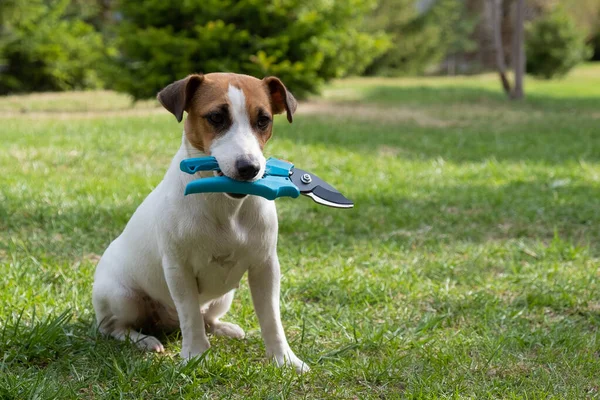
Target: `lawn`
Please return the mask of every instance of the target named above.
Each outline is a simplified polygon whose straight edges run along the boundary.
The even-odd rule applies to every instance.
[[[180,335],[165,337],[167,355],[143,354],[130,345],[104,338],[96,332],[91,301],[92,276],[98,257],[123,228],[132,213],[161,178],[179,145],[182,126],[152,101],[131,106],[126,97],[108,92],[49,94],[0,98],[0,399],[93,398],[158,399],[201,398],[587,398],[600,396],[600,65],[586,65],[559,82],[527,81],[527,101],[505,101],[495,76],[447,78],[355,79],[332,82],[320,97],[302,105],[293,125],[278,117],[267,154],[288,159],[330,181],[357,204],[351,211],[316,206],[307,198],[277,200],[280,220],[279,254],[282,266],[282,317],[292,348],[313,370],[303,377],[267,363],[245,278],[227,320],[240,324],[249,336],[243,341],[212,337],[210,355],[202,364],[179,364]]]

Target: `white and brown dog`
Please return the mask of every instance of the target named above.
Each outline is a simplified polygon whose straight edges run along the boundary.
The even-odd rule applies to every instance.
[[[188,112],[181,145],[163,179],[136,210],[121,235],[110,244],[97,266],[93,291],[93,302],[100,331],[121,340],[129,339],[140,348],[160,352],[165,350],[157,338],[140,333],[141,328],[150,326],[167,328],[180,327],[183,337],[181,356],[187,359],[201,355],[210,347],[206,332],[242,339],[245,333],[239,326],[219,320],[230,308],[234,293],[244,273],[248,271],[250,288],[267,353],[279,365],[291,365],[300,373],[309,369],[290,349],[281,322],[279,305],[280,283],[280,268],[276,249],[278,225],[275,203],[256,196],[244,196],[215,193],[184,196],[185,184],[199,177],[180,172],[179,165],[182,160],[202,154],[211,155],[216,158],[223,174],[237,180],[254,181],[263,175],[266,163],[262,150],[272,133],[273,114],[286,112],[289,123],[298,103],[278,78],[270,77],[261,80],[245,75],[214,73],[203,75],[191,75],[168,86],[158,94],[159,102],[181,122],[184,110]]]

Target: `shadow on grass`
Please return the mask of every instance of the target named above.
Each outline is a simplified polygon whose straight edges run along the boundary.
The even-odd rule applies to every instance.
[[[135,210],[135,206],[131,207],[104,207],[100,208],[89,205],[78,207],[66,208],[59,205],[48,204],[41,201],[35,203],[36,207],[18,208],[7,208],[6,204],[16,205],[21,203],[15,198],[11,198],[8,202],[0,203],[0,227],[8,241],[0,241],[0,249],[6,250],[16,243],[17,247],[26,247],[22,250],[38,257],[42,260],[49,258],[60,260],[71,261],[89,255],[102,254],[110,242],[118,236]]]
[[[557,304],[565,318],[546,318],[544,313],[536,312],[537,306],[523,308],[488,293],[477,293],[466,298],[460,297],[435,300],[427,313],[415,310],[389,321],[381,321],[357,307],[352,313],[361,317],[357,320],[348,315],[341,319],[334,319],[335,307],[308,310],[307,316],[319,324],[307,334],[321,337],[303,348],[308,362],[319,372],[308,376],[311,388],[331,385],[331,373],[335,373],[336,385],[355,385],[358,379],[387,387],[390,382],[402,393],[415,370],[420,370],[420,379],[437,381],[441,372],[445,383],[448,376],[454,379],[498,369],[514,367],[516,360],[526,360],[531,368],[546,370],[540,366],[554,363],[559,371],[566,362],[569,369],[594,365],[593,345],[599,319],[597,310],[588,315],[580,315]],[[140,398],[157,397],[171,398],[176,394],[212,389],[221,394],[236,390],[240,386],[248,390],[265,384],[276,385],[281,383],[282,376],[263,367],[256,355],[264,356],[257,336],[238,347],[218,340],[216,362],[209,359],[205,365],[199,360],[182,366],[178,357],[140,353],[129,343],[122,343],[100,337],[89,322],[73,320],[68,311],[58,316],[49,316],[43,319],[11,320],[3,325],[11,337],[0,342],[3,359],[0,369],[0,394],[5,398],[75,398],[101,396],[122,397],[123,393]],[[341,329],[355,333],[351,338],[338,334]],[[465,372],[461,366],[466,364],[474,366]],[[520,384],[509,380],[503,384]],[[557,363],[557,353],[563,363]]]
[[[488,159],[515,161],[532,161],[551,164],[578,160],[600,161],[600,117],[592,117],[590,113],[600,111],[600,98],[555,98],[536,96],[522,102],[510,102],[497,93],[480,89],[450,88],[375,87],[367,93],[366,100],[387,105],[383,109],[390,117],[373,118],[369,121],[352,119],[351,115],[346,118],[331,118],[324,116],[299,116],[294,126],[278,125],[276,136],[291,141],[291,145],[304,144],[348,149],[353,152],[378,154],[383,151],[405,159],[434,159],[441,158],[456,162],[476,162]],[[405,117],[414,106],[433,106],[447,106],[440,118],[441,126],[423,126],[418,123],[418,112],[413,122]],[[404,117],[394,121],[394,109],[390,105],[400,108]],[[461,117],[460,113],[469,113],[469,104],[478,110],[475,115]],[[438,111],[434,108],[429,112],[433,118]],[[443,126],[445,118],[450,118],[448,126]]]
[[[372,103],[402,105],[420,105],[424,106],[435,105],[469,104],[494,106],[502,109],[509,108],[534,111],[555,112],[575,112],[598,111],[600,104],[600,97],[554,96],[546,96],[538,94],[526,94],[524,101],[514,102],[510,101],[504,94],[497,90],[482,88],[457,87],[451,86],[443,87],[411,86],[394,86],[374,85],[362,90],[362,99],[367,102]]]
[[[37,317],[34,309],[32,314],[11,315],[5,320],[0,320],[0,352],[3,356],[0,371],[6,379],[0,379],[0,398],[79,398],[89,395],[92,388],[110,390],[109,383],[119,382],[126,389],[132,389],[136,387],[135,381],[142,375],[148,383],[165,378],[179,366],[167,356],[158,356],[140,351],[130,342],[121,342],[105,337],[98,332],[94,323],[88,320],[77,320],[70,309],[59,315],[48,315],[44,317]],[[185,366],[181,366],[182,372],[190,372]],[[39,372],[47,375],[40,379]],[[3,391],[10,396],[2,397]]]
[[[483,243],[489,240],[503,240],[523,238],[550,240],[556,235],[600,250],[600,210],[591,199],[600,198],[600,187],[588,186],[576,186],[553,189],[543,182],[514,182],[498,188],[483,186],[466,186],[445,187],[422,196],[418,199],[400,197],[392,193],[366,194],[358,191],[349,195],[355,202],[355,209],[333,211],[307,202],[287,203],[280,210],[280,234],[285,240],[321,243],[325,237],[336,238],[325,243],[343,246],[355,240],[367,240],[376,243],[390,243],[408,246],[421,243],[451,243],[461,241]]]
[[[42,317],[22,311],[20,315],[11,315],[5,320],[0,319],[0,353],[3,357],[0,366],[0,399],[20,399],[93,398],[95,394],[102,398],[122,398],[126,393],[128,397],[143,398],[180,398],[182,390],[186,393],[186,388],[197,390],[218,388],[221,393],[231,390],[232,383],[240,385],[252,384],[256,373],[264,373],[264,352],[259,335],[255,335],[248,339],[240,346],[239,342],[211,336],[211,341],[214,346],[201,357],[185,364],[175,352],[181,340],[179,332],[173,334],[158,336],[167,346],[167,354],[140,351],[129,341],[122,342],[101,335],[90,320],[78,320],[69,309],[61,314]],[[280,380],[282,375],[268,371],[267,379]],[[183,397],[196,398],[197,392]],[[273,365],[267,369],[278,371]],[[255,358],[258,353],[261,357],[258,362]]]
[[[306,199],[296,200],[282,199],[278,201],[280,218],[280,234],[283,240],[322,243],[326,245],[350,245],[357,240],[369,240],[410,245],[415,241],[452,243],[466,240],[479,243],[489,240],[518,238],[551,239],[555,234],[578,241],[588,242],[595,247],[600,246],[600,209],[592,199],[600,199],[600,187],[575,185],[553,188],[546,181],[513,182],[500,187],[476,185],[466,185],[425,188],[418,198],[404,198],[390,190],[378,193],[365,193],[356,188],[346,194],[356,202],[353,210],[333,210],[315,205]],[[10,236],[30,244],[29,250],[39,255],[68,259],[90,253],[100,254],[122,230],[135,208],[98,208],[92,207],[64,209],[59,213],[47,204],[42,210],[3,209],[0,203],[0,212],[4,217],[2,227]],[[18,199],[10,199],[9,204],[19,204]]]

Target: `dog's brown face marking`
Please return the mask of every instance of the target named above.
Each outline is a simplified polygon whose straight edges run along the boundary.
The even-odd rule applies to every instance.
[[[232,86],[242,91],[245,98],[245,110],[254,134],[262,149],[272,133],[272,115],[269,98],[262,81],[248,76],[218,73],[205,75],[201,86],[196,92],[191,101],[186,122],[185,129],[188,140],[197,148],[209,154],[211,145],[214,139],[225,133],[234,121],[232,98],[229,98],[229,87]],[[259,129],[258,119],[262,119],[260,125],[263,129]],[[266,126],[264,122],[268,118]]]
[[[191,75],[166,87],[158,96],[159,101],[181,121],[183,110],[189,112],[185,124],[185,130],[188,141],[196,148],[206,154],[210,154],[211,145],[215,139],[225,134],[234,122],[233,103],[229,95],[231,87],[241,90],[245,99],[245,110],[253,135],[257,138],[261,151],[272,135],[272,125],[273,115],[287,111],[288,121],[292,122],[292,116],[296,108],[296,101],[278,78],[271,77],[260,80],[250,76],[226,73],[213,73],[204,75]]]

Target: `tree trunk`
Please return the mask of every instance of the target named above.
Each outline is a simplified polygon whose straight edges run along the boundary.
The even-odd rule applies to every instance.
[[[515,86],[511,96],[514,99],[522,99],[524,96],[524,90],[523,86],[526,64],[526,56],[524,46],[524,38],[525,0],[516,0],[514,9],[515,19],[514,32],[512,40],[512,58],[513,68],[515,75]]]
[[[510,96],[512,92],[510,83],[507,77],[506,70],[506,65],[502,35],[502,10],[503,0],[489,0],[490,2],[493,32],[494,45],[496,57],[497,70],[499,74],[504,91]]]

